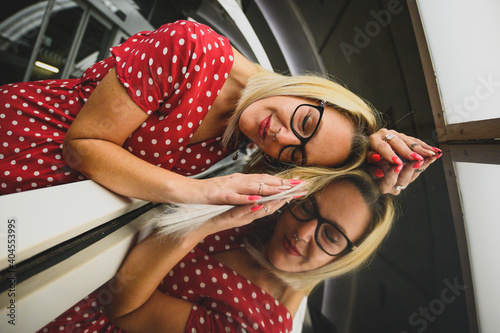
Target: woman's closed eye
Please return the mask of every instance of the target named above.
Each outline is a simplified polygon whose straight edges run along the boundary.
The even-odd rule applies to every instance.
[[[308,125],[310,125],[309,127],[311,127],[311,123],[313,122],[309,121],[311,119],[311,115],[310,113],[305,116],[304,117],[302,123],[302,131],[303,133],[307,133]]]

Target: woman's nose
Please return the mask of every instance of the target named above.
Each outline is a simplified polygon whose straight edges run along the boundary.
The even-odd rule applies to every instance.
[[[278,143],[284,146],[289,145],[300,145],[301,142],[293,132],[292,130],[285,127],[281,127],[279,131],[274,135],[274,137]]]
[[[318,222],[316,218],[312,220],[307,222],[298,222],[297,229],[297,237],[307,242],[314,240],[315,236],[315,232],[317,227]]]

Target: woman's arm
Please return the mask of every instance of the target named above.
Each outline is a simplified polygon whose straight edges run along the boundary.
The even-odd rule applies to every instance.
[[[237,174],[214,179],[200,180],[191,179],[153,165],[133,155],[122,147],[127,137],[146,120],[147,116],[131,98],[116,76],[115,69],[112,69],[95,89],[67,132],[64,142],[63,151],[64,158],[69,166],[111,190],[122,195],[154,202],[178,202],[224,204],[245,204],[253,202],[249,196],[259,192],[260,183],[265,183],[260,194],[265,195],[280,193],[281,178],[265,175],[243,175]]]
[[[128,332],[159,331],[160,326],[165,332],[183,332],[185,328],[193,304],[187,301],[166,295],[156,290],[159,284],[173,267],[193,248],[208,235],[223,230],[248,224],[254,220],[273,213],[285,203],[285,199],[266,202],[267,211],[263,209],[252,210],[250,205],[236,207],[206,222],[181,240],[177,241],[171,236],[160,236],[156,234],[152,234],[133,248],[116,275],[108,284],[113,295],[109,304],[105,305],[105,314],[118,326]]]

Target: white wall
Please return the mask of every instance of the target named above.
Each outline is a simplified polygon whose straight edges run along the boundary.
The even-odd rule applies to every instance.
[[[466,122],[500,117],[500,1],[496,0],[419,0],[418,4],[436,74],[447,124]]]

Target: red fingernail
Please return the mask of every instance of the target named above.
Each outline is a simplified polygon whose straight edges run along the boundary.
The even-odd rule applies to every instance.
[[[297,195],[293,197],[293,199],[297,199],[303,196],[304,195]]]
[[[393,156],[391,159],[394,163],[402,165],[403,163],[401,159],[397,156]]]
[[[397,173],[401,172],[402,168],[403,170],[404,165],[399,165],[395,167],[394,172]]]
[[[258,195],[250,195],[252,196],[248,196],[248,200],[251,200],[252,201],[261,199],[262,197]]]
[[[424,158],[420,155],[414,152],[410,154],[411,157],[416,160],[422,161],[423,159]]]
[[[255,206],[249,209],[252,211],[256,211],[261,209],[265,206],[261,205],[257,205],[259,206]]]
[[[375,169],[375,175],[380,178],[384,177],[384,172],[380,169]]]
[[[413,167],[415,169],[416,169],[423,165],[424,161],[420,161],[416,163]]]
[[[434,147],[430,148],[435,152],[438,153],[442,153],[442,150],[438,148]]]
[[[289,181],[291,185],[297,185],[303,182],[303,180],[297,180],[293,179]]]
[[[439,154],[436,156],[436,159],[438,159],[443,155],[442,151],[441,153],[437,153]]]
[[[374,154],[371,156],[371,160],[374,162],[379,162],[381,160],[381,156],[378,154]]]

